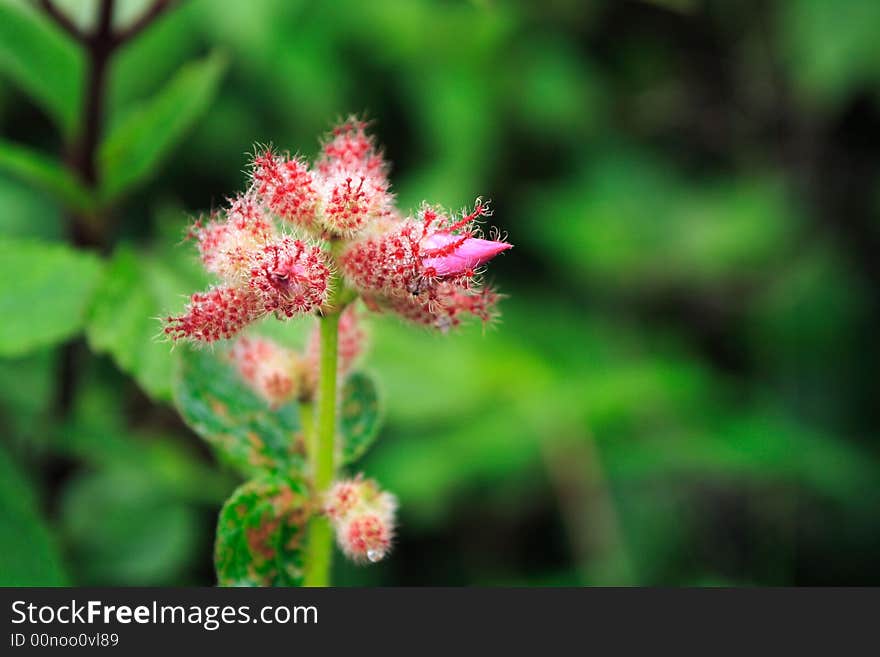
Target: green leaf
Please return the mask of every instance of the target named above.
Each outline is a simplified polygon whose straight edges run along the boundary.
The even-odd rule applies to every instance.
[[[91,194],[63,165],[54,159],[25,147],[0,139],[0,170],[50,193],[57,201],[72,209],[83,211],[94,208],[94,202]]]
[[[295,404],[288,404],[276,410],[271,409],[245,385],[220,353],[181,348],[180,353],[180,369],[175,381],[174,397],[180,413],[189,426],[212,445],[223,459],[246,474],[255,474],[268,471],[287,473],[298,471],[303,467],[303,459],[299,451],[301,444],[300,424]]]
[[[779,5],[777,23],[780,33],[779,43],[784,55],[781,60],[794,83],[797,92],[806,100],[830,110],[844,102],[861,88],[875,88],[880,78],[880,52],[876,37],[876,27],[880,21],[880,2],[828,2],[824,0],[791,0]]]
[[[4,173],[0,173],[0,207],[4,208],[0,216],[0,235],[6,238],[33,239],[48,241],[64,241],[67,233],[65,224],[67,219],[62,216],[62,208],[44,193],[23,182],[16,180]]]
[[[91,369],[80,374],[89,384],[80,387],[68,420],[47,431],[43,426],[41,433],[48,433],[53,450],[101,470],[136,470],[149,481],[151,489],[178,500],[215,506],[222,504],[237,481],[230,473],[220,471],[177,436],[132,427],[126,401],[131,392],[119,384],[119,376],[106,377],[94,376]],[[26,370],[18,372],[18,380],[25,382],[34,375]],[[5,380],[4,363],[0,360],[0,390]],[[29,429],[32,434],[40,430],[40,425],[31,420]],[[20,370],[29,363],[14,361]],[[24,419],[33,418],[36,408]],[[19,390],[18,396],[27,394]]]
[[[341,464],[348,464],[358,460],[376,439],[380,426],[380,413],[378,396],[374,380],[364,374],[355,372],[350,375],[343,386],[339,425],[341,437]]]
[[[101,263],[94,255],[62,245],[20,240],[0,240],[0,314],[3,318],[0,328],[0,357],[21,355],[37,348],[57,343],[76,334],[84,325],[86,311],[101,272]]]
[[[0,0],[0,75],[10,79],[25,92],[57,122],[65,135],[72,135],[81,106],[85,66],[83,54],[76,44],[50,22],[38,15],[36,11],[23,3],[14,3],[7,0]]]
[[[224,57],[215,53],[201,60],[185,65],[163,90],[131,112],[112,129],[99,149],[99,164],[104,183],[101,192],[102,200],[112,200],[147,179],[209,106],[217,90],[226,62]]]
[[[103,472],[82,474],[69,481],[62,494],[60,520],[70,552],[71,564],[76,572],[78,583],[96,585],[163,585],[180,584],[180,578],[197,556],[199,545],[199,521],[194,509],[157,489],[151,476],[137,467],[111,469]]]
[[[67,584],[56,545],[37,507],[37,502],[29,482],[22,474],[7,452],[0,447],[0,536],[0,552],[3,566],[0,570],[0,586],[59,586]]]
[[[178,305],[181,292],[189,288],[191,283],[166,263],[148,253],[139,253],[128,247],[121,247],[114,256],[95,294],[86,330],[90,345],[95,351],[109,353],[121,370],[133,376],[150,396],[159,400],[170,401],[174,360],[169,343],[159,340],[161,326],[158,318],[171,307]]]
[[[303,582],[303,548],[309,509],[306,488],[303,483],[278,476],[266,476],[246,483],[237,489],[222,508],[218,522],[215,549],[215,565],[219,584],[225,586],[296,586]]]

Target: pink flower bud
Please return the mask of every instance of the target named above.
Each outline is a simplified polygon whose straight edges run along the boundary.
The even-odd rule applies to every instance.
[[[343,170],[339,172],[322,177],[322,186],[323,208],[321,216],[322,224],[332,233],[338,235],[353,235],[365,227],[369,221],[388,213],[393,199],[387,190],[387,183],[382,180],[364,175],[353,171]]]
[[[425,253],[430,254],[434,252],[441,253],[452,247],[450,252],[443,255],[426,257],[422,259],[422,265],[428,276],[432,274],[441,277],[445,277],[469,273],[502,252],[513,247],[509,243],[469,237],[462,239],[455,235],[443,233],[436,233],[429,236],[423,241],[422,246],[426,248]]]
[[[264,216],[262,208],[258,206],[251,196],[246,195],[235,198],[225,214],[203,226],[199,221],[190,231],[197,239],[200,256],[206,269],[222,278],[228,283],[240,282],[247,272],[249,268],[251,254],[275,236],[275,231],[271,220]]]
[[[271,150],[265,150],[254,158],[251,172],[254,193],[264,202],[271,211],[283,219],[297,225],[308,227],[312,226],[315,215],[315,209],[318,199],[313,175],[304,161],[295,157],[275,155]]]
[[[359,476],[356,480],[344,480],[336,482],[327,493],[324,510],[332,522],[337,523],[341,522],[350,515],[353,510],[362,504],[363,498],[363,482]]]
[[[390,550],[394,529],[393,525],[383,516],[373,513],[365,513],[360,515],[355,515],[341,525],[337,531],[338,542],[344,554],[357,563],[370,562],[374,563],[383,559]]]
[[[419,220],[387,221],[385,232],[368,237],[353,244],[342,256],[341,263],[344,272],[355,286],[366,292],[374,292],[389,296],[404,294],[418,295],[438,279],[469,285],[468,280],[475,276],[475,268],[512,246],[506,242],[487,240],[474,237],[474,221],[489,214],[488,207],[478,200],[473,211],[454,221],[430,207],[424,207],[419,214]]]
[[[259,304],[255,296],[246,290],[230,287],[218,287],[203,293],[193,294],[184,314],[176,317],[172,316],[166,318],[164,333],[173,340],[186,339],[210,343],[222,339],[227,339],[234,336],[245,326],[256,319],[260,315]]]
[[[232,360],[245,382],[272,407],[277,407],[293,399],[299,392],[302,369],[300,359],[296,353],[266,339],[260,338],[240,338],[235,344],[230,354]]]
[[[396,500],[391,494],[381,491],[375,481],[364,479],[360,476],[352,480],[345,480],[335,483],[327,493],[324,509],[334,526],[340,549],[355,562],[376,562],[385,557],[390,549],[394,533],[396,506]]]
[[[357,172],[375,178],[384,179],[388,168],[372,137],[366,133],[367,123],[353,116],[335,127],[323,144],[321,157],[318,162],[318,171],[323,175],[327,176],[339,171]]]
[[[288,237],[284,237],[266,245],[253,256],[249,286],[257,294],[266,312],[274,312],[278,318],[291,317],[295,314],[310,312],[324,304],[327,298],[330,273],[324,253],[319,246],[307,246],[304,242]]]

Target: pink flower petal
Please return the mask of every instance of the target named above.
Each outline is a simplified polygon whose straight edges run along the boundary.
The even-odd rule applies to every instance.
[[[432,268],[439,277],[462,274],[488,261],[500,253],[512,247],[510,243],[474,238],[468,238],[451,253],[441,256],[424,258],[422,262],[424,269]],[[445,233],[435,233],[424,240],[423,247],[430,251],[440,249],[457,241],[459,237]]]

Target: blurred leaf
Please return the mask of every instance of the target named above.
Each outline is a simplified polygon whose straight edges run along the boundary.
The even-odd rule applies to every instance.
[[[688,182],[661,161],[644,153],[615,150],[595,161],[579,176],[579,182],[560,185],[558,190],[543,188],[523,205],[523,217],[542,217],[542,221],[522,221],[535,245],[540,244],[558,269],[577,274],[600,290],[609,286],[648,291],[670,285],[715,285],[728,281],[753,280],[770,268],[784,255],[799,222],[783,184],[770,175]]]
[[[875,88],[880,80],[880,45],[876,37],[876,27],[880,22],[880,3],[868,1],[829,2],[825,0],[791,0],[779,5],[780,14],[776,23],[779,27],[788,72],[806,98],[827,106],[833,106],[844,101],[862,85]]]
[[[201,30],[201,24],[206,20],[204,3],[194,1],[178,3],[168,11],[115,54],[107,86],[107,104],[110,117],[110,125],[129,108],[143,99],[149,98],[161,90],[164,84],[173,77],[181,63],[198,56],[203,41],[196,36]],[[114,22],[119,26],[132,23],[148,8],[153,0],[129,0],[123,3],[117,3],[114,13]],[[127,9],[130,16],[123,16]]]
[[[64,223],[59,205],[40,191],[18,180],[14,180],[4,174],[0,176],[0,207],[4,208],[0,216],[0,237],[21,239],[59,240],[65,236]]]
[[[151,480],[156,490],[176,499],[213,505],[218,505],[224,501],[235,482],[228,473],[223,473],[180,440],[180,436],[173,437],[150,430],[132,428],[132,419],[128,410],[127,390],[119,384],[120,375],[104,378],[90,375],[90,371],[81,372],[82,380],[86,383],[79,388],[70,417],[52,433],[52,445],[58,453],[74,457],[98,469],[137,469]]]
[[[599,124],[604,111],[601,81],[591,62],[577,52],[575,43],[558,39],[557,35],[545,35],[515,41],[512,61],[504,70],[509,96],[518,119],[530,130],[544,139],[558,139],[570,147],[578,144],[577,135],[594,129]]]
[[[174,396],[177,407],[188,425],[214,447],[222,459],[246,474],[253,474],[272,471],[288,474],[301,471],[303,464],[299,419],[295,404],[288,404],[276,410],[271,409],[244,384],[221,354],[184,347],[179,350],[179,371],[175,381]]]
[[[114,255],[99,285],[89,314],[86,332],[90,345],[95,351],[109,353],[120,368],[133,376],[150,396],[159,400],[170,401],[174,361],[171,344],[161,340],[161,324],[159,319],[169,308],[179,304],[178,296],[190,286],[190,281],[158,257],[148,253],[139,253],[123,245]]]
[[[203,59],[185,65],[160,92],[124,117],[110,132],[100,147],[99,160],[103,181],[101,196],[104,201],[110,201],[148,178],[210,105],[217,90],[226,64],[225,57],[215,53]]]
[[[182,572],[195,556],[198,519],[190,508],[157,491],[151,478],[135,467],[80,475],[66,486],[61,503],[61,523],[68,541],[80,584],[101,585],[160,585],[178,584]]]
[[[366,451],[377,437],[380,427],[380,413],[378,395],[374,381],[365,374],[356,372],[351,374],[346,380],[342,389],[339,425],[341,440],[341,464],[349,464],[358,460]]]
[[[0,330],[0,356],[15,356],[43,346],[54,344],[74,335],[83,327],[86,311],[101,272],[101,263],[94,255],[61,245],[32,241],[0,239],[0,314],[4,318]]]
[[[91,194],[61,163],[52,158],[22,146],[0,139],[0,170],[47,192],[58,202],[74,210],[86,211],[92,209],[94,204]]]
[[[68,584],[54,540],[38,510],[38,504],[30,483],[18,469],[6,450],[0,444],[0,544],[3,566],[0,570],[0,585],[17,587],[24,586],[63,586]]]
[[[10,78],[55,120],[64,134],[69,136],[73,133],[82,102],[82,90],[84,86],[85,68],[84,57],[76,44],[49,20],[39,15],[37,10],[24,3],[0,0],[0,74]]]
[[[235,491],[221,510],[218,522],[215,549],[215,561],[218,583],[223,586],[297,586],[303,582],[303,547],[309,513],[306,485],[300,481],[277,476],[265,476],[244,484]]]
[[[865,410],[875,407],[874,392],[870,384],[874,377],[873,369],[865,364],[866,354],[876,340],[869,327],[870,288],[843,258],[826,245],[818,248],[805,248],[779,265],[779,272],[754,298],[746,330],[752,353],[765,381],[772,380],[774,388],[801,419],[838,427],[859,403],[865,403]]]
[[[34,438],[35,434],[45,432],[44,424],[49,416],[50,407],[55,386],[56,366],[55,350],[47,349],[30,353],[22,357],[11,359],[0,359],[0,410],[8,432],[14,433],[16,437]]]
[[[868,491],[876,465],[873,459],[856,448],[825,434],[804,428],[771,410],[766,412],[756,407],[730,417],[721,417],[699,426],[631,441],[605,442],[602,448],[609,474],[618,479],[694,476],[735,477],[769,481],[785,481],[801,485],[805,489],[832,499],[847,500],[859,491]],[[877,496],[872,492],[861,500],[861,504],[870,504]]]

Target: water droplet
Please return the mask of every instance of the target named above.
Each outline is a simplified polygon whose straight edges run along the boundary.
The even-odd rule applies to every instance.
[[[375,549],[368,549],[366,555],[368,559],[371,563],[375,563],[379,561],[383,558],[384,554],[382,551]]]

